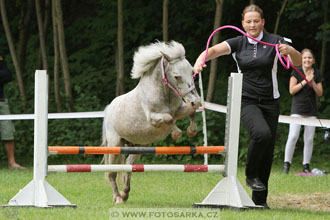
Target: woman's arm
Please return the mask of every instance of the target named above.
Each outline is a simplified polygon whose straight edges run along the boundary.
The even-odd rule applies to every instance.
[[[298,80],[295,77],[291,76],[290,80],[289,91],[291,95],[293,95],[300,91],[305,85],[306,87],[307,82],[304,80],[299,83],[298,84]],[[319,97],[323,95],[323,87],[322,82],[316,83],[314,80],[314,76],[313,74],[309,76],[306,76],[306,78],[312,85],[315,92]]]
[[[298,80],[293,76],[291,76],[289,86],[289,91],[291,95],[295,95],[297,93],[304,87],[302,83],[298,83]]]
[[[208,49],[208,53],[207,56],[206,61],[228,54],[230,51],[227,44],[228,43],[222,42]],[[206,67],[206,65],[202,66],[206,51],[203,51],[196,60],[195,64],[194,65],[194,71],[195,73],[200,72]]]
[[[315,83],[314,79],[312,83],[313,87],[313,88],[315,92],[319,97],[323,95],[323,87],[322,82],[316,83]]]
[[[293,65],[298,66],[300,66],[302,63],[302,58],[301,53],[294,48],[294,47],[284,44],[280,44],[278,48],[282,56],[284,55],[289,57],[289,58]]]

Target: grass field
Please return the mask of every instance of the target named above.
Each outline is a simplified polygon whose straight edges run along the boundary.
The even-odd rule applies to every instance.
[[[88,220],[95,219],[212,219],[299,219],[330,219],[330,175],[320,177],[304,176],[295,176],[301,169],[300,165],[295,165],[289,175],[280,174],[280,164],[275,164],[272,171],[268,204],[272,210],[250,210],[246,211],[224,210],[218,211],[203,209],[192,209],[192,203],[201,202],[221,178],[220,174],[212,173],[134,173],[132,177],[132,184],[130,198],[126,204],[114,205],[112,201],[112,192],[110,188],[105,182],[103,173],[66,173],[50,174],[46,180],[72,203],[77,205],[77,208],[0,208],[0,219],[34,219],[62,219]],[[2,168],[0,172],[0,203],[5,204],[23,187],[33,179],[33,168],[22,171]],[[144,211],[148,208],[152,210],[154,217],[135,218],[131,217],[112,218],[113,210],[122,210],[138,212]],[[244,167],[239,167],[238,172],[238,179],[250,195],[252,191],[244,185]],[[193,213],[197,215],[185,215],[177,218],[173,215],[169,216],[168,212],[173,212],[183,210],[187,213]],[[157,212],[167,212],[167,217],[163,215],[155,216]],[[325,169],[321,165],[317,168]],[[326,162],[327,167],[330,162]]]

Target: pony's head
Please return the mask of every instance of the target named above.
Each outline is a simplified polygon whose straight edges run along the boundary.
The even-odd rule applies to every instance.
[[[184,47],[179,42],[172,41],[168,43],[162,42],[158,42],[145,46],[140,47],[135,53],[133,58],[134,62],[131,74],[132,78],[139,78],[148,73],[154,70],[156,63],[161,62],[159,67],[163,67],[162,70],[162,74],[163,80],[165,77],[169,86],[177,95],[181,96],[186,103],[189,103],[194,110],[198,108],[200,104],[200,98],[194,86],[193,72],[193,68],[189,62],[185,58],[185,51]],[[158,73],[161,74],[159,69]]]
[[[150,44],[151,45],[143,46],[139,47],[137,51],[134,53],[133,62],[134,60],[133,67],[131,73],[131,78],[139,78],[148,72],[152,70],[156,62],[158,62],[161,57],[165,55],[168,60],[185,59],[185,51],[184,47],[180,43],[173,41],[169,43],[162,42],[158,42]]]

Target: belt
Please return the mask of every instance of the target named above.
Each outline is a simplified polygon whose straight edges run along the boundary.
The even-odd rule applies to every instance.
[[[0,98],[0,102],[5,102],[7,100],[4,98]]]
[[[276,102],[279,100],[277,99],[269,99],[257,98],[253,98],[245,96],[242,96],[242,100],[251,101],[253,101],[260,104],[263,103],[271,103]]]

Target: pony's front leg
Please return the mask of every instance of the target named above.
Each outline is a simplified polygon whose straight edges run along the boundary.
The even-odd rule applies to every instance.
[[[195,113],[195,110],[194,110],[185,103],[183,101],[181,105],[178,109],[175,114],[175,119],[177,120],[181,120],[185,118],[185,117],[194,113]]]
[[[188,127],[186,131],[187,131],[187,135],[190,137],[192,137],[196,135],[197,133],[197,127],[195,117],[196,119],[195,115],[196,117],[196,112],[193,112],[193,113],[189,115],[190,125]]]
[[[166,113],[158,113],[152,112],[149,114],[149,118],[150,124],[157,128],[161,126],[162,123],[168,124],[172,123],[174,119],[170,114]]]
[[[177,127],[174,121],[172,128],[171,137],[173,140],[177,140],[182,137],[182,130]]]
[[[184,103],[183,103],[178,110],[175,115],[175,118],[178,119],[182,119],[189,115],[190,124],[187,129],[187,135],[190,137],[195,136],[197,133],[197,127],[195,119],[196,113],[197,112],[190,107]]]

